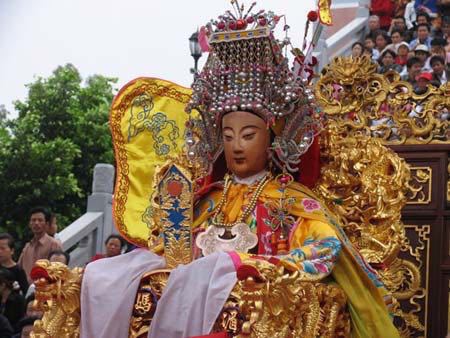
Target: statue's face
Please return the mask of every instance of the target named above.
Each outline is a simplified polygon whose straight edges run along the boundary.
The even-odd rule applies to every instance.
[[[251,113],[241,111],[237,111],[226,114],[223,118],[222,123],[222,132],[224,145],[224,149],[227,166],[232,173],[241,178],[249,177],[258,173],[266,168],[268,160],[268,149],[270,145],[270,133],[263,119]]]

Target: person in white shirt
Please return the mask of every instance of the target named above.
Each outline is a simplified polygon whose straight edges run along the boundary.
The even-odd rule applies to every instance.
[[[408,29],[412,29],[414,26],[415,21],[416,23],[416,12],[414,7],[415,1],[416,0],[411,0],[406,6],[404,16],[406,23]]]

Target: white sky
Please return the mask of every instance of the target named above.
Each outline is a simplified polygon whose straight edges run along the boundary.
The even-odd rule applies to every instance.
[[[232,7],[228,0],[83,0],[0,0],[0,104],[4,104],[14,117],[12,101],[25,98],[27,91],[24,84],[32,82],[36,76],[48,77],[58,65],[73,63],[85,79],[88,75],[98,74],[119,78],[118,88],[136,77],[147,76],[163,78],[189,87],[192,78],[189,69],[194,65],[189,51],[188,38],[198,27]],[[300,46],[308,11],[314,9],[317,0],[259,0],[256,9],[265,8],[279,14],[286,14],[291,29],[289,34],[294,45]],[[244,3],[249,6],[253,0],[248,0]],[[202,56],[200,64],[206,59]]]

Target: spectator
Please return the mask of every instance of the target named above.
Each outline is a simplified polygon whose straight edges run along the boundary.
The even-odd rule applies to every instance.
[[[0,337],[3,338],[9,338],[13,337],[14,331],[10,323],[7,318],[4,315],[0,315]]]
[[[409,44],[406,42],[401,42],[397,48],[397,56],[395,59],[395,63],[403,67],[407,65],[406,64],[408,59],[409,48]]]
[[[422,71],[428,72],[431,71],[431,68],[429,64],[429,57],[430,55],[428,47],[425,45],[418,45],[415,50],[414,52],[414,56],[418,58],[421,61],[422,65]]]
[[[379,25],[382,30],[388,31],[391,23],[392,18],[394,15],[394,11],[395,7],[393,1],[389,0],[371,0],[370,13],[372,15],[377,15],[379,18]]]
[[[432,39],[430,35],[430,27],[426,24],[419,24],[416,29],[417,34],[417,38],[412,40],[410,43],[410,49],[413,50],[419,45],[426,45],[429,49],[431,46],[431,41]]]
[[[367,48],[365,47],[362,55],[364,58],[364,56],[369,58],[369,59],[373,61],[373,49]]]
[[[442,30],[442,34],[443,34],[442,38],[446,40],[446,51],[450,51],[450,17],[444,17],[441,28]]]
[[[50,252],[48,259],[51,262],[58,262],[68,265],[70,261],[70,255],[64,251],[60,250],[57,250]]]
[[[10,234],[6,233],[0,233],[0,266],[6,269],[13,275],[14,279],[18,284],[23,295],[25,295],[28,288],[28,283],[26,275],[23,269],[19,267],[13,259],[14,251],[14,239]]]
[[[93,258],[92,256],[91,262],[99,259],[113,257],[121,254],[122,249],[125,245],[125,242],[119,235],[115,234],[111,234],[106,240],[105,242],[106,254],[96,254]]]
[[[416,81],[416,76],[420,73],[422,65],[421,61],[416,57],[412,57],[408,59],[406,67],[406,71],[405,71],[400,74],[403,81],[406,81],[413,85],[415,85]]]
[[[436,14],[437,12],[437,1],[435,0],[415,0],[415,8],[418,13],[420,11],[425,12],[431,14]]]
[[[25,317],[33,317],[42,318],[43,314],[43,313],[41,310],[37,309],[36,305],[35,298],[34,294],[26,298],[26,310]]]
[[[445,51],[445,46],[447,45],[447,41],[443,38],[436,38],[432,40],[430,52],[431,52],[431,56],[437,55],[441,56],[444,60],[446,65],[450,62],[450,52]]]
[[[438,0],[438,10],[442,17],[450,16],[450,0]]]
[[[394,51],[397,51],[398,46],[404,41],[402,32],[399,30],[396,29],[392,31],[391,37],[392,43],[385,47]]]
[[[46,233],[50,223],[50,214],[45,208],[36,208],[30,211],[30,220],[29,225],[33,234],[33,239],[25,245],[18,263],[25,271],[29,283],[31,283],[30,272],[35,262],[40,259],[46,259],[51,251],[61,249],[61,244]]]
[[[426,12],[422,11],[417,11],[416,18],[416,25],[424,24],[429,25],[431,24],[431,20],[429,15]]]
[[[405,8],[405,12],[404,16],[407,28],[411,30],[414,26],[415,21],[416,23],[416,14],[414,6],[415,2],[415,0],[410,0],[406,6]]]
[[[352,51],[351,53],[352,57],[356,58],[357,57],[361,57],[363,52],[363,47],[362,43],[358,42],[354,42],[352,46]]]
[[[17,338],[29,338],[31,333],[33,329],[34,322],[41,318],[35,317],[25,317],[18,323],[19,335],[17,335]]]
[[[390,39],[386,32],[380,30],[376,35],[375,40],[376,49],[381,53],[391,41],[390,40]]]
[[[380,28],[380,21],[378,16],[376,15],[371,15],[368,20],[368,31],[367,36],[369,36],[374,39],[375,39],[375,35],[376,33]]]
[[[58,231],[57,220],[56,214],[52,213],[50,218],[50,222],[49,226],[47,230],[47,234],[52,237],[55,237],[55,235],[57,232]]]
[[[432,82],[432,74],[428,72],[421,72],[416,78],[416,84],[414,87],[414,92],[419,95],[425,94],[427,92],[429,83],[430,84],[434,84]]]
[[[380,54],[378,50],[376,49],[375,48],[375,40],[374,38],[370,36],[366,36],[364,43],[364,47],[371,50],[372,59],[376,61],[377,60],[378,60]]]
[[[388,32],[388,33],[391,37],[394,30],[398,30],[402,32],[405,32],[408,28],[407,29],[405,18],[402,16],[397,16],[392,19],[392,20],[390,28]]]
[[[431,31],[430,35],[434,38],[443,36],[442,29],[442,19],[440,15],[439,14],[434,18],[432,18],[431,23]]]
[[[379,73],[382,74],[386,73],[388,71],[393,70],[397,72],[400,72],[402,68],[398,65],[394,63],[396,56],[397,56],[395,52],[389,49],[386,49],[381,55],[379,61],[380,66],[378,70]]]
[[[25,301],[23,296],[19,292],[15,291],[13,287],[14,281],[14,277],[8,270],[4,268],[0,268],[0,295],[1,299],[0,308],[0,314],[4,315],[9,321],[14,328],[18,322],[23,316],[25,312]]]
[[[403,18],[403,16],[405,12],[405,8],[409,0],[395,0],[394,3],[395,1],[394,8],[395,6],[394,13],[394,17],[398,17],[399,16]]]
[[[436,55],[431,57],[430,62],[431,67],[433,71],[432,74],[432,81],[439,83],[439,85],[445,84],[450,78],[450,73],[448,69],[446,69],[445,64],[445,60],[440,56]]]

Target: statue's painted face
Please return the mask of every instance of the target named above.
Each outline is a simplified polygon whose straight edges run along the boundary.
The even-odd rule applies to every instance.
[[[268,149],[270,145],[270,133],[266,125],[265,121],[256,115],[251,113],[241,111],[237,111],[226,114],[223,118],[222,123],[222,132],[224,145],[224,149],[227,166],[232,173],[241,178],[249,177],[262,171],[267,167],[268,157]]]

